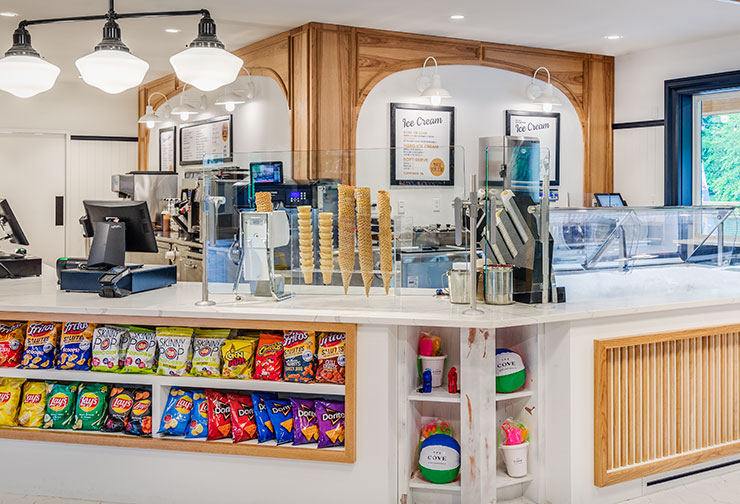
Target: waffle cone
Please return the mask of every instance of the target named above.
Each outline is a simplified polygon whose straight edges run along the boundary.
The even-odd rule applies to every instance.
[[[390,198],[387,191],[378,191],[378,213],[379,235],[380,267],[386,295],[388,295],[392,277],[392,244],[391,211]]]
[[[371,220],[371,211],[370,188],[356,188],[357,217],[357,236],[360,268],[367,297],[369,293],[373,277],[372,235]]]
[[[338,224],[339,228],[339,263],[345,294],[348,292],[350,282],[355,260],[355,203],[354,186],[341,184],[338,186],[339,206]]]
[[[256,212],[272,212],[273,208],[271,196],[271,193],[267,192],[258,192],[255,194]]]
[[[299,237],[299,242],[300,246],[299,251],[301,267],[303,274],[304,282],[311,285],[313,278],[313,263],[314,257],[313,234],[311,219],[310,207],[299,207],[298,223]]]

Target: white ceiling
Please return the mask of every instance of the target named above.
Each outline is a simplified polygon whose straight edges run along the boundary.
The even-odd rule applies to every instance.
[[[218,34],[228,49],[234,49],[308,22],[313,21],[440,35],[558,49],[617,55],[653,47],[738,33],[740,29],[740,3],[704,0],[465,0],[454,2],[443,0],[120,0],[115,4],[118,12],[208,8],[217,23]],[[198,16],[192,17],[121,20],[122,37],[133,53],[149,62],[151,66],[146,81],[172,72],[167,58],[183,48],[196,35]],[[62,79],[70,80],[78,77],[73,60],[90,52],[102,36],[102,21],[29,27],[34,47],[44,57],[62,68]],[[98,14],[107,11],[107,0],[0,0],[0,11],[18,12],[18,18],[0,17],[0,53],[11,45],[11,34],[20,19]],[[609,41],[603,37],[612,34],[623,35],[621,40]],[[449,20],[451,14],[464,14],[462,22]],[[179,28],[182,32],[175,34],[165,33],[165,28]]]

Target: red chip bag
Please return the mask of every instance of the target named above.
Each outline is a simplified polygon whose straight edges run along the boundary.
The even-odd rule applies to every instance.
[[[232,418],[232,437],[234,443],[255,439],[257,435],[257,429],[252,398],[247,395],[229,393],[227,395],[230,407]]]
[[[222,392],[207,388],[205,392],[208,404],[208,431],[207,440],[214,440],[229,437],[232,428],[231,419],[231,412],[227,396]]]
[[[320,334],[319,340],[318,361],[318,366],[316,374],[316,382],[329,383],[345,384],[345,343],[346,337],[345,333],[326,332]]]
[[[0,324],[0,366],[15,367],[20,364],[22,355],[24,350],[25,330],[26,323],[22,322],[6,322]]]
[[[283,362],[283,334],[261,334],[260,337],[255,362],[255,373],[254,378],[263,380],[278,381],[282,380]]]

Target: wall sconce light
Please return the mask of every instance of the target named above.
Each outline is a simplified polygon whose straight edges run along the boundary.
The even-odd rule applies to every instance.
[[[247,68],[243,66],[243,69],[247,74],[248,81],[243,89],[232,90],[231,86],[227,86],[224,93],[220,97],[216,99],[215,104],[224,106],[227,112],[233,112],[236,105],[242,104],[253,98],[255,93],[254,84],[252,80],[251,74]]]
[[[417,78],[416,83],[417,89],[422,97],[426,97],[430,99],[431,104],[436,106],[440,104],[442,98],[451,98],[451,94],[441,86],[441,78],[438,72],[438,66],[436,58],[432,56],[428,56],[424,62],[421,73]],[[430,59],[433,61],[435,70],[431,78],[425,72],[426,66]]]
[[[151,105],[151,100],[154,95],[158,95],[162,96],[165,100],[165,102],[159,110],[168,110],[169,108],[166,95],[160,92],[154,92],[149,95],[148,99],[148,103],[146,109],[145,114],[139,118],[138,123],[141,124],[146,124],[147,128],[149,129],[153,128],[155,124],[160,124],[163,120],[159,114],[154,111]]]
[[[172,109],[171,113],[177,115],[183,121],[187,121],[191,115],[196,115],[200,112],[184,100],[187,84],[183,87],[183,91],[180,96],[179,104]],[[202,108],[202,102],[201,105]]]
[[[527,86],[526,93],[529,99],[542,107],[543,111],[550,112],[554,106],[559,106],[563,103],[554,95],[554,88],[551,83],[550,72],[546,67],[540,67],[535,70],[532,78],[532,82]],[[537,73],[541,70],[544,70],[547,74],[547,83],[543,85],[536,80]]]

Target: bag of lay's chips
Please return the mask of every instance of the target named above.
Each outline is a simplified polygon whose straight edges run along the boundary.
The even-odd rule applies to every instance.
[[[255,421],[255,416],[252,398],[248,395],[229,393],[227,396],[230,406],[232,427],[232,434],[233,442],[236,443],[257,438],[257,429]]]
[[[0,426],[13,427],[17,426],[18,408],[22,394],[22,386],[25,380],[14,378],[5,378],[0,380]]]
[[[44,417],[47,401],[47,394],[52,385],[45,382],[26,382],[23,386],[23,392],[20,409],[18,416],[18,422],[21,427],[40,428],[43,424]]]
[[[78,430],[99,431],[104,421],[107,408],[107,401],[109,386],[104,384],[96,383],[83,383],[79,388],[75,413],[75,422],[72,429]]]
[[[226,394],[220,391],[211,389],[206,389],[205,393],[207,398],[208,406],[208,431],[207,440],[213,440],[230,437],[232,427],[230,406]]]
[[[60,339],[60,350],[57,368],[61,369],[90,370],[90,366],[92,350],[92,342],[95,325],[84,322],[65,322],[62,327],[62,333]]]
[[[252,393],[252,401],[254,409],[255,418],[255,422],[257,426],[258,442],[261,443],[268,441],[275,438],[275,432],[264,400],[271,399],[275,399],[278,397],[273,393]]]
[[[293,427],[294,423],[291,405],[289,400],[271,399],[265,399],[264,401],[267,408],[269,417],[274,430],[276,441],[278,445],[288,443],[293,441]]]
[[[178,387],[171,387],[161,421],[159,433],[177,436],[182,436],[186,433],[190,421],[193,408],[193,393]]]
[[[121,387],[112,387],[110,393],[108,404],[107,414],[101,430],[105,432],[123,432],[125,428],[125,424],[128,419],[134,404],[134,393],[132,389]]]
[[[75,411],[77,396],[77,392],[79,387],[78,383],[65,384],[57,383],[52,386],[51,391],[47,394],[46,411],[43,422],[43,428],[64,429],[72,429],[75,418]]]
[[[134,392],[134,403],[129,417],[125,423],[125,433],[142,437],[151,437],[152,431],[151,396],[150,390],[141,389]]]
[[[316,382],[344,384],[345,380],[345,343],[346,335],[343,333],[328,332],[319,334],[318,366],[316,376]]]
[[[26,333],[25,347],[22,360],[20,367],[28,369],[46,369],[53,368],[55,363],[59,330],[61,325],[51,322],[28,322]]]
[[[196,329],[193,341],[193,347],[192,364],[190,374],[196,376],[220,376],[221,366],[222,347],[230,332],[228,329],[218,329],[214,330]]]
[[[263,380],[280,381],[282,377],[283,367],[283,336],[278,334],[261,334],[260,337],[255,359],[255,371],[254,378]]]
[[[185,436],[187,438],[206,438],[208,434],[208,404],[207,397],[204,391],[200,390],[193,390],[193,408],[190,422],[188,430]]]
[[[294,382],[313,382],[316,368],[316,337],[314,332],[304,331],[285,331],[283,340],[284,376],[285,381]]]
[[[345,435],[345,408],[343,402],[334,402],[318,400],[315,403],[319,429],[318,448],[325,448],[335,446],[343,446]]]
[[[179,376],[183,376],[189,371],[191,358],[192,346],[191,348],[193,328],[171,327],[156,327],[156,338],[158,349],[158,362],[157,375]]]
[[[93,371],[104,371],[117,372],[121,367],[121,363],[125,358],[128,342],[128,329],[122,327],[110,326],[96,327],[93,333],[91,366]],[[126,347],[124,346],[124,335]]]
[[[128,327],[129,341],[126,351],[125,363],[121,372],[136,373],[153,373],[156,353],[156,333],[149,329],[133,327]]]
[[[291,398],[290,400],[292,409],[293,421],[293,444],[296,445],[318,442],[318,421],[316,416],[314,400]]]
[[[24,348],[24,344],[26,324],[22,322],[6,322],[0,324],[0,366],[9,367],[16,367],[20,364]]]
[[[221,375],[224,378],[232,378],[251,379],[253,375],[255,352],[258,340],[251,338],[243,339],[229,339],[225,341],[222,347],[223,367]]]

